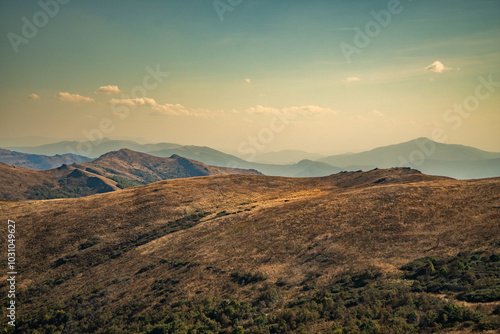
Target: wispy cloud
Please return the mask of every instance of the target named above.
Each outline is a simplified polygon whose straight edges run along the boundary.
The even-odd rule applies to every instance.
[[[384,116],[386,115],[381,112],[377,110],[374,110],[368,113],[371,116],[382,117],[386,117]]]
[[[116,106],[125,106],[133,108],[140,107],[147,107],[154,112],[152,113],[154,114],[176,116],[187,116],[210,117],[215,117],[220,115],[224,112],[220,111],[211,111],[207,109],[189,109],[184,106],[180,104],[162,104],[158,103],[155,99],[151,98],[136,98],[134,99],[111,99],[109,103]]]
[[[178,104],[159,104],[155,99],[151,98],[136,98],[134,99],[114,99],[110,100],[110,104],[118,106],[126,106],[134,108],[143,106],[150,107],[152,110],[161,114],[178,116],[183,115],[188,115],[190,114],[189,110],[182,105]]]
[[[78,103],[76,104],[83,103],[88,103],[96,101],[93,98],[82,96],[78,94],[72,94],[65,92],[60,92],[56,94],[56,97],[60,100],[65,102]]]
[[[121,91],[118,86],[114,85],[108,85],[106,86],[102,86],[94,93],[99,94],[117,94],[121,92]]]
[[[250,83],[253,81],[249,78],[246,78],[244,79],[246,83]]]
[[[40,96],[34,93],[32,95],[31,93],[28,97],[29,99],[34,100],[39,100],[40,98]]]
[[[265,107],[265,106],[258,105],[258,106],[247,109],[246,112],[252,114],[274,115],[281,114],[292,114],[302,116],[331,115],[337,114],[337,112],[330,108],[326,108],[318,106],[311,105],[303,106],[297,106],[282,108]]]
[[[359,77],[355,77],[353,76],[351,77],[347,77],[344,81],[344,82],[349,83],[357,82],[361,79]]]

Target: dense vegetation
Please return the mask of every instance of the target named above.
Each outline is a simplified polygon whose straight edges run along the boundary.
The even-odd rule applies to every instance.
[[[445,293],[452,294],[457,293],[457,299],[469,302],[492,302],[500,300],[500,258],[498,254],[493,254],[488,257],[461,253],[457,257],[447,258],[427,257],[412,262],[401,268],[407,271],[406,278],[414,280],[412,291],[417,292]]]
[[[205,297],[173,300],[169,298],[179,282],[176,278],[157,279],[152,287],[152,294],[137,295],[133,302],[119,308],[119,313],[110,313],[106,293],[101,285],[73,296],[67,303],[56,303],[51,307],[42,307],[36,313],[21,316],[18,327],[22,332],[39,333],[144,333],[151,334],[174,333],[423,333],[440,332],[446,329],[463,329],[471,331],[500,330],[500,307],[479,303],[500,301],[498,292],[500,284],[500,259],[498,254],[485,253],[461,254],[448,258],[427,257],[416,260],[402,267],[400,275],[388,275],[376,269],[372,269],[344,275],[324,288],[319,288],[310,282],[303,282],[301,288],[302,292],[291,298],[285,298],[294,287],[282,281],[272,282],[259,273],[224,273],[235,286],[252,286],[252,295],[244,300],[229,298],[218,300]],[[44,289],[49,289],[55,282],[45,282],[48,286],[31,289],[20,295],[20,304],[28,303]],[[173,268],[181,268],[196,265],[192,263],[165,263]],[[151,264],[138,271],[135,275],[140,275],[159,264]],[[99,240],[89,240],[81,248],[91,248]],[[466,307],[460,300],[475,302],[477,307]]]

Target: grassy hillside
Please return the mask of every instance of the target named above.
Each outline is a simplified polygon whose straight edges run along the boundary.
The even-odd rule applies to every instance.
[[[322,178],[297,179],[244,175],[227,175],[164,181],[116,192],[75,199],[22,202],[0,202],[0,220],[12,219],[17,221],[20,271],[20,313],[19,328],[28,332],[98,333],[339,333],[494,332],[499,327],[499,317],[500,179],[461,181],[438,177],[429,177],[407,168],[344,173]],[[4,299],[6,286],[3,282],[0,296]]]
[[[0,163],[0,200],[10,200],[8,201],[31,199],[48,199],[57,198],[78,197],[118,190],[117,182],[93,173],[79,170],[73,167],[64,165],[58,168],[44,171],[12,166]]]

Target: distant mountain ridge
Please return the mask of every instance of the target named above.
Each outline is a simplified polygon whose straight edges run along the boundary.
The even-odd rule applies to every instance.
[[[374,166],[380,168],[388,168],[397,166],[402,163],[400,156],[409,161],[409,156],[415,151],[421,151],[427,159],[442,161],[469,161],[486,160],[500,158],[500,152],[488,152],[471,147],[462,145],[438,143],[427,138],[420,138],[410,141],[392,145],[380,147],[365,152],[336,155],[325,157],[318,160],[340,167],[346,167],[352,165],[360,165]]]
[[[80,150],[83,152],[80,154],[93,158],[97,158],[106,153],[119,150],[125,148],[139,152],[147,153],[152,151],[166,149],[171,149],[181,147],[183,146],[181,145],[169,143],[149,144],[141,144],[128,140],[112,140],[105,138],[99,141],[86,141],[82,142],[76,141],[64,141],[33,147],[5,147],[5,149],[26,153],[35,154],[51,155],[62,154],[76,154]]]
[[[262,175],[258,171],[253,170],[223,167],[210,166],[203,163],[176,155],[166,158],[159,157],[126,149],[120,149],[122,150],[106,153],[94,161],[73,165],[77,168],[84,170],[113,179],[122,178],[141,184],[145,184],[170,179],[204,176],[233,174]]]
[[[376,168],[409,167],[419,170],[426,174],[444,176],[462,179],[484,178],[500,176],[500,152],[489,152],[466,146],[460,145],[438,143],[426,138],[419,138],[408,142],[376,148],[365,152],[336,155],[314,159],[314,155],[306,160],[302,158],[312,154],[302,151],[285,151],[275,152],[263,155],[267,162],[272,160],[273,154],[277,155],[274,161],[281,162],[290,161],[291,157],[301,158],[294,163],[280,164],[259,163],[245,160],[235,156],[205,146],[181,145],[169,143],[147,144],[139,144],[132,141],[121,141],[105,139],[99,144],[89,142],[81,144],[91,147],[92,157],[124,148],[160,157],[169,157],[177,155],[213,166],[253,169],[270,176],[301,177],[314,177],[331,175],[341,171],[368,170]],[[21,152],[40,154],[70,153],[69,149],[77,147],[78,142],[61,142],[37,147],[23,147],[11,148]]]
[[[305,151],[299,150],[280,150],[282,151],[277,151],[258,154],[254,161],[259,163],[272,164],[284,164],[282,165],[290,164],[294,164],[303,160],[310,160],[315,161],[326,156],[320,154],[314,153],[310,153]]]
[[[202,176],[236,174],[255,175],[262,175],[258,171],[232,168],[208,166],[202,163],[175,155],[169,158],[162,158],[126,149],[110,152],[93,161],[68,166],[64,165],[56,169],[44,170],[36,170],[12,166],[0,162],[0,200],[51,199],[56,198],[81,197],[99,193],[103,193],[164,180]]]
[[[122,149],[127,149],[160,157],[169,157],[173,155],[177,155],[198,161],[208,165],[214,166],[247,169],[254,169],[266,175],[275,176],[297,177],[324,176],[330,175],[341,171],[341,169],[322,162],[313,161],[306,164],[302,163],[288,164],[283,165],[277,164],[266,164],[246,161],[237,157],[205,146],[181,145],[169,143],[149,144],[140,144],[130,141],[118,141],[105,139],[99,144],[93,144],[91,141],[81,145],[87,146],[92,148],[90,157],[97,157],[112,151],[118,151]],[[9,148],[22,152],[37,154],[51,154],[55,152],[61,152],[70,153],[78,147],[79,142],[62,142],[36,147],[23,147]]]
[[[22,153],[3,149],[0,149],[0,162],[11,165],[16,166],[41,170],[46,170],[59,167],[64,164],[69,165],[75,163],[80,163],[89,161],[93,159],[82,156],[69,153],[61,155],[57,154],[53,156],[42,155]]]
[[[461,179],[483,178],[500,176],[500,153],[483,151],[472,147],[462,145],[438,143],[427,138],[419,138],[414,140],[398,144],[381,147],[368,151],[357,153],[335,155],[319,159],[321,161],[348,170],[369,170],[375,168],[408,167],[417,169],[426,174],[445,176]]]

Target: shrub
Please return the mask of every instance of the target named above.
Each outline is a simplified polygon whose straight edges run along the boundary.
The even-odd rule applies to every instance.
[[[253,274],[251,273],[247,273],[233,272],[231,275],[231,279],[235,282],[239,284],[244,286],[245,285],[251,284],[259,282],[264,281],[268,278],[263,275],[264,274],[258,273]]]

